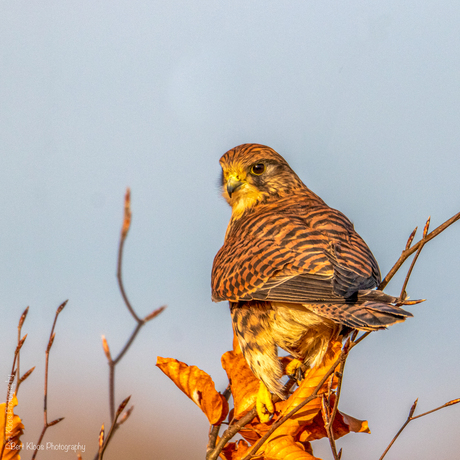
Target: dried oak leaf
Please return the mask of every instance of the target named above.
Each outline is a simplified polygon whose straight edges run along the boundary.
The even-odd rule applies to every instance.
[[[234,418],[239,419],[249,411],[254,406],[259,388],[259,381],[254,375],[248,366],[244,357],[241,352],[229,351],[222,355],[221,362],[231,384],[231,390],[234,402]]]
[[[5,438],[6,438],[5,448],[1,460],[20,460],[20,452],[22,448],[22,443],[19,438],[23,433],[24,427],[19,416],[14,413],[14,408],[19,403],[15,394],[9,401],[6,416],[6,424],[5,421],[5,415],[6,403],[0,404],[0,437],[1,441],[0,446],[0,452]]]
[[[229,408],[226,398],[216,391],[214,383],[209,375],[195,366],[191,366],[172,358],[166,358],[158,357],[156,365],[191,399],[198,405],[205,414],[212,425],[217,424],[224,420],[228,413]]]

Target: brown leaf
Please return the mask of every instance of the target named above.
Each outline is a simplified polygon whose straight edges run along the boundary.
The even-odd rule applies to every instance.
[[[218,424],[224,419],[228,413],[228,404],[226,398],[216,391],[214,383],[209,375],[195,366],[190,366],[175,359],[158,357],[156,365],[191,399],[202,409],[211,424]]]
[[[254,375],[248,366],[246,361],[243,355],[234,351],[227,351],[222,357],[222,366],[226,372],[230,383],[234,402],[234,418],[239,419],[251,409],[255,403],[259,387],[259,381]]]
[[[23,433],[24,427],[19,416],[14,414],[14,408],[19,403],[15,394],[9,402],[7,412],[6,425],[4,422],[5,418],[4,418],[6,403],[0,404],[0,451],[3,444],[5,433],[6,441],[5,448],[1,460],[20,460],[20,452],[22,448],[22,443],[19,438]]]

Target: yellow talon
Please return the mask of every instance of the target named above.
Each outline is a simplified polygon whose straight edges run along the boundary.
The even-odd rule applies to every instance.
[[[272,401],[272,397],[269,391],[263,382],[260,382],[259,390],[257,395],[256,404],[257,413],[261,422],[261,423],[265,423],[269,421],[270,414],[274,412],[274,406]]]
[[[286,375],[293,375],[295,374],[297,369],[302,365],[302,361],[301,361],[297,359],[293,359],[286,367],[285,369]]]

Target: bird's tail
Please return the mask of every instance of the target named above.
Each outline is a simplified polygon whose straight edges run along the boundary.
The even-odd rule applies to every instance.
[[[358,292],[357,296],[354,300],[339,304],[310,304],[304,305],[318,315],[330,319],[335,322],[349,327],[355,329],[370,331],[384,329],[393,324],[405,321],[406,318],[414,316],[410,313],[397,305],[399,299],[377,290],[364,290]],[[418,303],[418,301],[414,301],[410,303]]]

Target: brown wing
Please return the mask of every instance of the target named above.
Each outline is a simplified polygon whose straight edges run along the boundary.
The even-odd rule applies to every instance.
[[[233,301],[255,299],[294,302],[304,302],[321,301],[332,302],[352,296],[360,290],[376,287],[381,279],[377,264],[368,247],[354,230],[352,224],[343,214],[324,205],[310,206],[302,205],[302,201],[291,198],[260,207],[258,211],[230,224],[225,243],[214,259],[212,274],[212,295],[214,301],[229,300]]]

